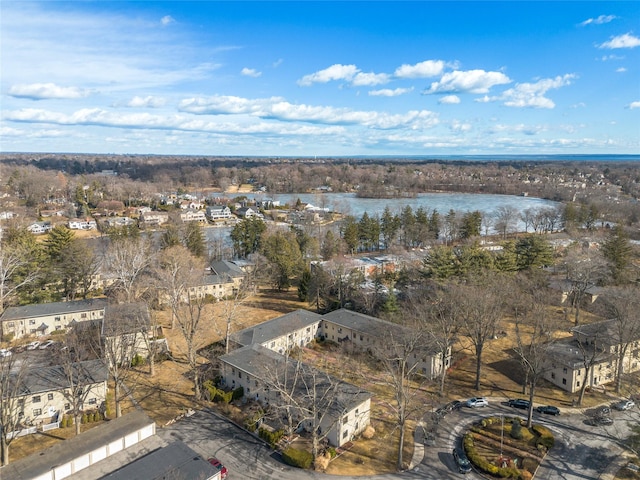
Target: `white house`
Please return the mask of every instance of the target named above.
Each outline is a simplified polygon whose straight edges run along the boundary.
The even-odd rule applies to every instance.
[[[51,223],[52,222],[45,221],[43,222],[35,222],[27,226],[27,230],[32,233],[35,234],[43,234],[49,232],[53,227]]]
[[[229,207],[224,205],[215,205],[207,207],[206,212],[206,216],[210,221],[223,220],[232,218],[231,211]]]
[[[56,330],[66,329],[73,322],[81,322],[100,319],[104,317],[105,309],[107,302],[106,298],[97,298],[95,299],[83,300],[68,302],[60,302],[37,304],[7,308],[0,317],[0,322],[3,337],[10,336],[15,339],[30,335],[40,336],[49,334]]]
[[[194,222],[194,221],[202,223],[206,223],[207,219],[204,211],[198,210],[188,209],[181,213],[180,212],[180,217],[183,222]]]
[[[311,414],[315,412],[318,417],[320,431],[333,446],[340,446],[352,440],[363,431],[370,423],[371,393],[353,385],[334,378],[308,365],[293,360],[259,344],[255,343],[236,350],[220,357],[223,384],[231,388],[242,387],[246,397],[266,405],[283,403],[282,396],[278,390],[291,391],[296,399],[295,404],[285,404],[295,421],[308,430],[312,428]]]
[[[141,213],[139,220],[140,225],[145,227],[149,227],[158,226],[168,222],[169,218],[169,214],[167,212],[153,211],[146,211]]]
[[[68,224],[68,228],[74,230],[88,230],[97,229],[97,224],[95,220],[88,218],[83,219],[79,219],[69,220]]]

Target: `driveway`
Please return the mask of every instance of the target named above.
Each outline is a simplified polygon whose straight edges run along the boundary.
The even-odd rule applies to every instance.
[[[347,480],[359,479],[363,477],[333,476],[294,468],[283,464],[275,453],[261,441],[212,411],[205,409],[157,431],[158,435],[166,441],[181,440],[205,458],[215,456],[225,464],[229,471],[229,479],[282,479],[286,480],[339,478]],[[606,472],[617,469],[623,450],[618,441],[630,433],[629,423],[640,423],[640,410],[636,409],[623,412],[613,412],[614,425],[595,427],[586,424],[589,412],[575,409],[558,417],[534,414],[534,421],[550,428],[556,436],[556,444],[538,470],[535,478],[547,480],[582,480],[606,478]],[[423,455],[422,459],[417,458],[412,469],[401,473],[385,474],[367,478],[386,480],[402,478],[443,480],[460,478],[450,452],[467,426],[480,418],[491,415],[525,416],[527,412],[514,409],[502,404],[491,403],[489,407],[474,409],[465,408],[449,414],[440,420],[436,433],[434,445],[416,448],[416,455]],[[470,480],[483,478],[475,472],[464,477]],[[416,433],[417,441],[422,441],[423,435],[419,428]]]

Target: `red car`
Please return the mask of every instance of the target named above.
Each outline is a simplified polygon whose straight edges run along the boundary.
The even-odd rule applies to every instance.
[[[214,457],[212,457],[208,459],[209,463],[216,468],[217,468],[221,475],[221,479],[225,479],[227,475],[227,469],[219,460]]]

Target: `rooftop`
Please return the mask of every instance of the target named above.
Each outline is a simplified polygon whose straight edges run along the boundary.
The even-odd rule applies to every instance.
[[[288,334],[312,325],[319,322],[322,318],[322,316],[313,312],[300,309],[252,327],[236,332],[233,336],[233,340],[243,346],[250,345],[254,343],[263,344],[271,340]]]
[[[94,299],[82,300],[66,302],[59,302],[35,304],[17,307],[11,307],[7,308],[0,318],[1,321],[17,320],[21,319],[54,315],[62,315],[88,311],[95,310],[103,310],[107,304],[107,298],[96,298]]]

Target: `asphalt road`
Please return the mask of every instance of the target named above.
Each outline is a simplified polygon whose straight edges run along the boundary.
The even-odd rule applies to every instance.
[[[181,440],[205,458],[215,456],[225,464],[229,471],[228,479],[275,479],[288,480],[334,478],[325,474],[297,469],[283,464],[277,455],[262,442],[225,419],[208,410],[202,410],[169,426],[158,430],[158,435],[166,441]],[[623,450],[618,442],[630,432],[629,425],[640,422],[640,411],[637,407],[630,411],[613,413],[614,423],[611,427],[586,425],[586,420],[592,412],[576,410],[556,417],[534,413],[534,421],[549,427],[556,434],[556,445],[550,452],[536,474],[536,479],[553,480],[585,480],[602,478],[601,474],[611,468],[619,458]],[[491,415],[526,416],[526,411],[513,409],[503,404],[492,403],[489,407],[474,409],[465,408],[449,414],[439,421],[434,446],[424,446],[424,458],[411,471],[367,477],[380,480],[403,479],[426,479],[443,480],[460,478],[451,453],[452,448],[468,425],[485,416]],[[483,478],[474,472],[464,477],[468,479]],[[417,440],[422,440],[422,433],[419,429],[416,433]],[[344,480],[360,478],[340,476]]]

